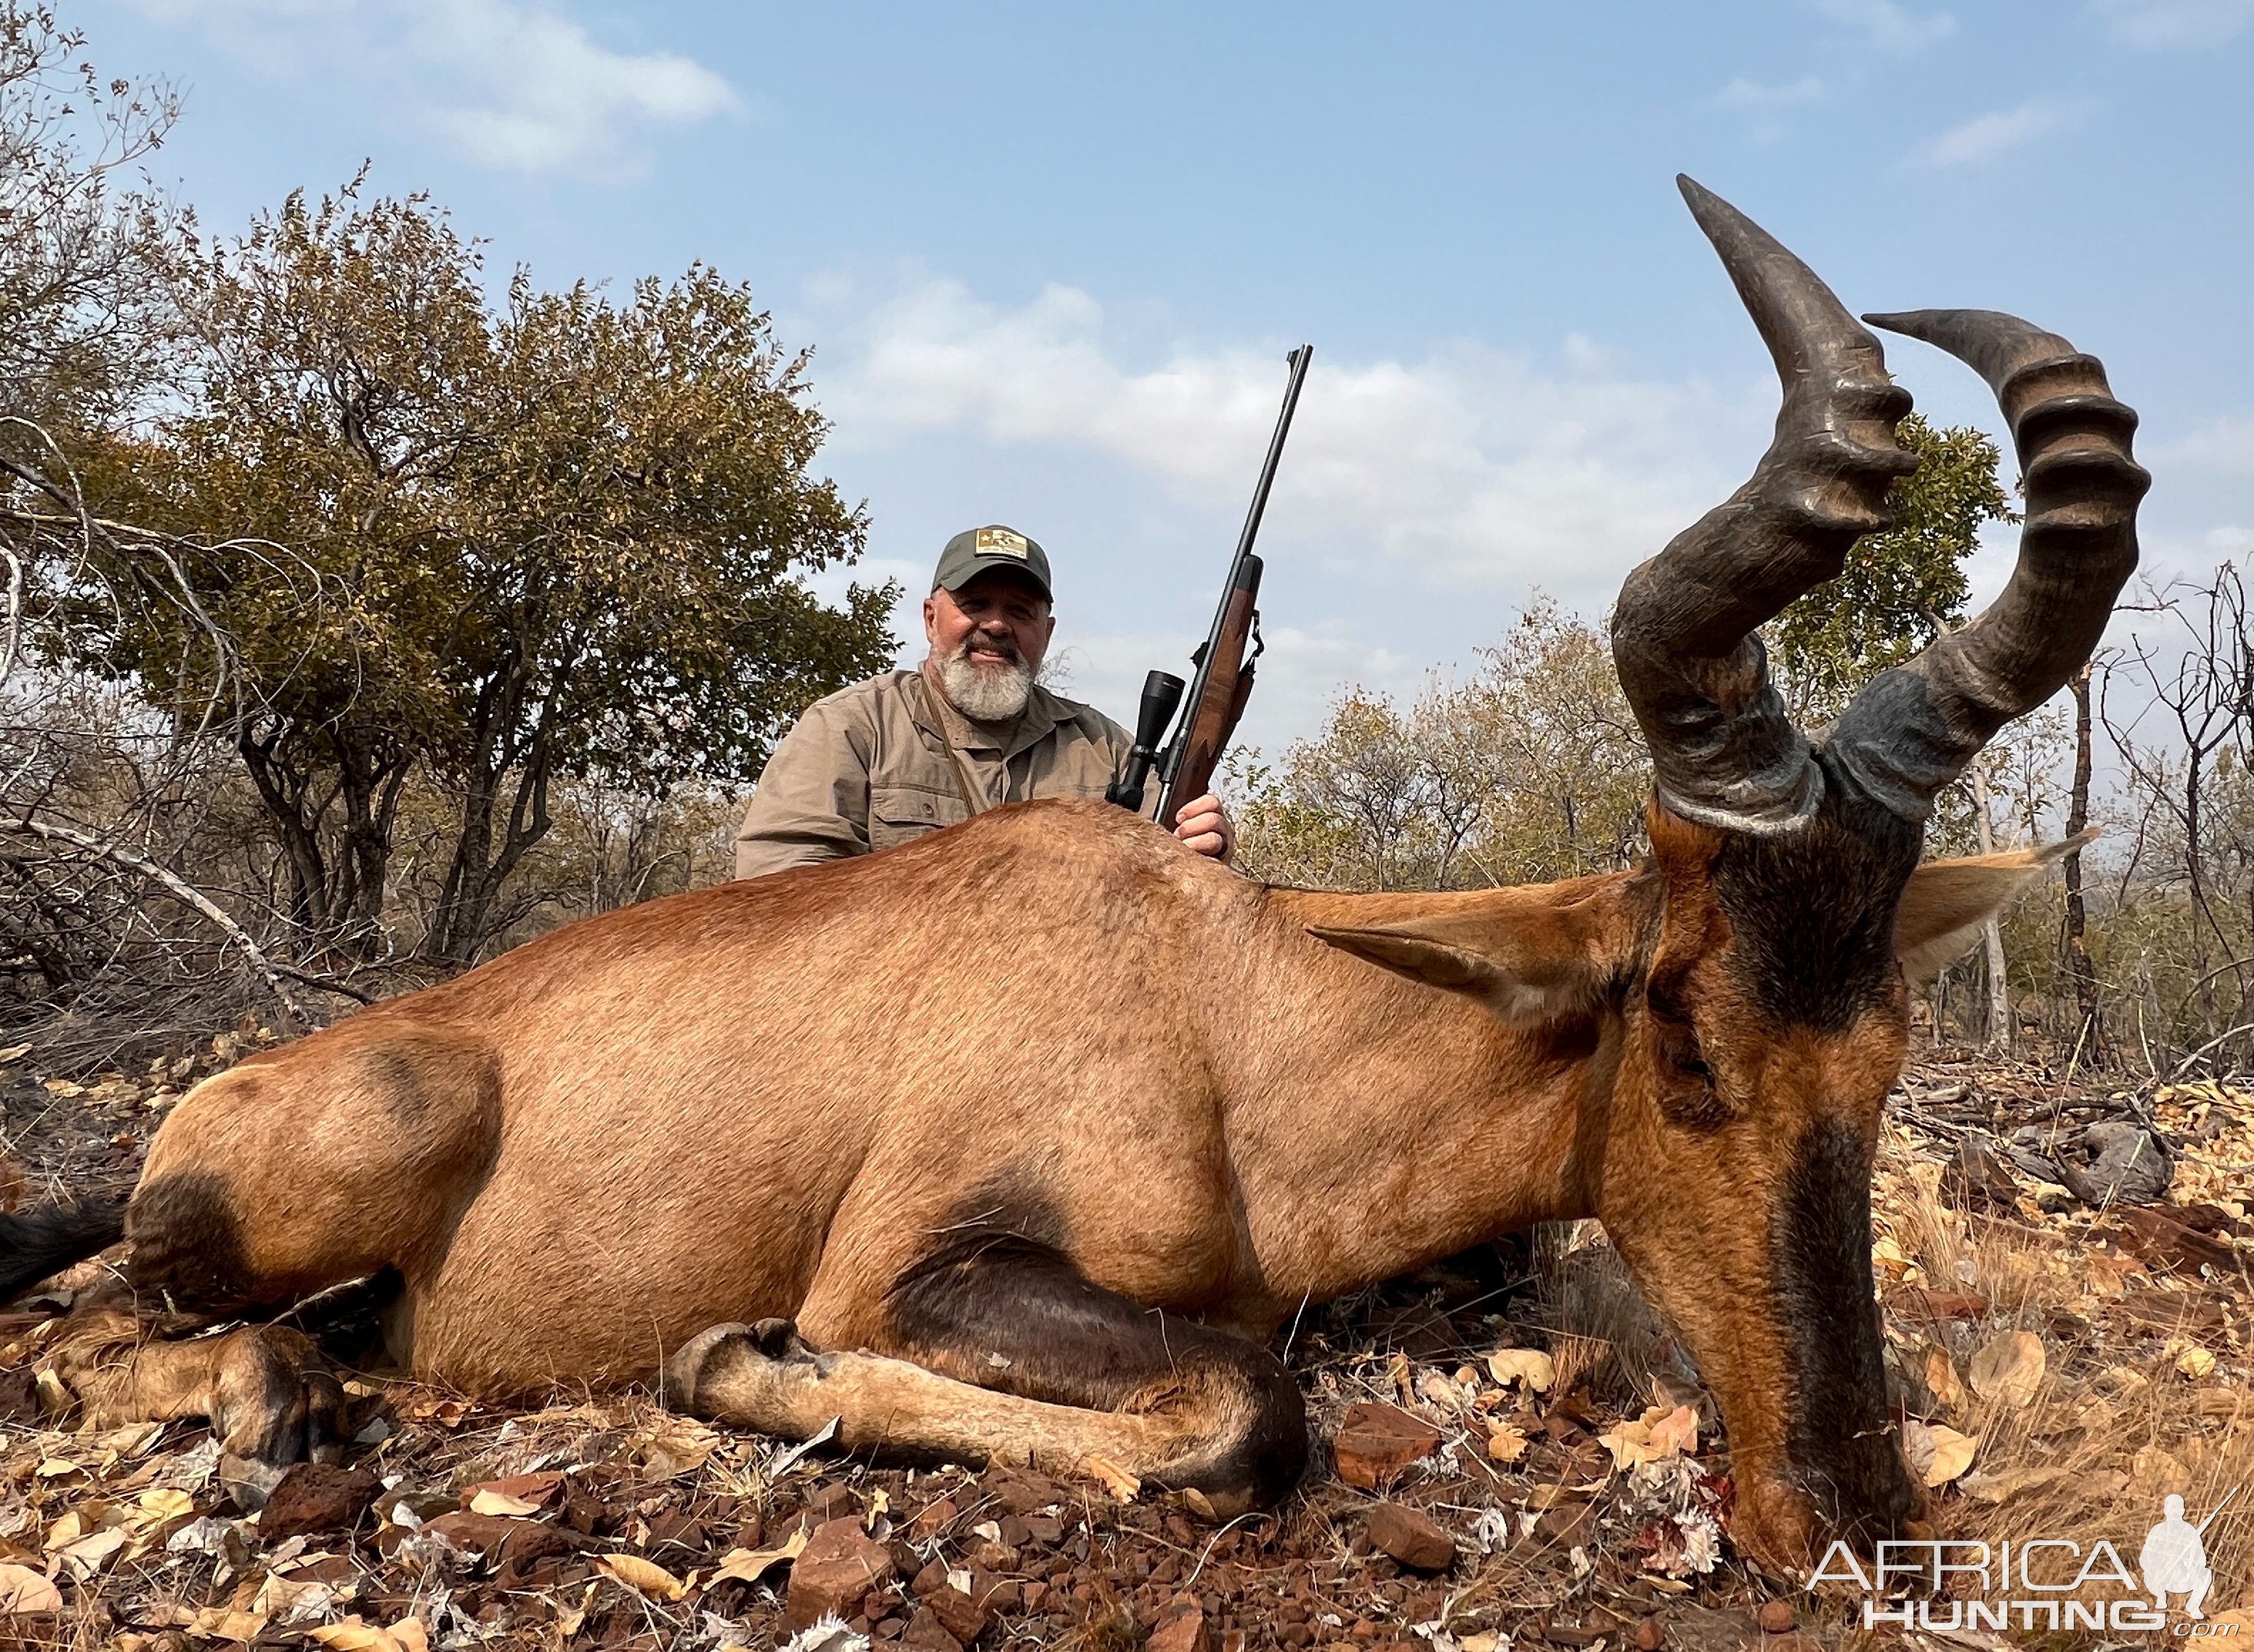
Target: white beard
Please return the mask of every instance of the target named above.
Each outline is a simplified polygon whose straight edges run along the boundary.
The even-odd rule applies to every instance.
[[[998,723],[1014,719],[1026,709],[1037,672],[1021,659],[998,665],[979,665],[968,659],[966,643],[964,652],[938,664],[940,682],[947,698],[962,714],[976,722]]]

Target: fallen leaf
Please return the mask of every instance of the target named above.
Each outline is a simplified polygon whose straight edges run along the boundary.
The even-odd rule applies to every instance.
[[[1957,1479],[1970,1467],[1978,1446],[1978,1437],[1966,1435],[1942,1425],[1930,1425],[1911,1419],[1903,1424],[1902,1439],[1905,1455],[1925,1485],[1934,1488]]]
[[[2049,1465],[2016,1468],[1995,1474],[1968,1473],[1958,1480],[1959,1490],[1971,1501],[1997,1505],[2020,1493],[2046,1488],[2073,1478],[2072,1471],[2062,1466]]]
[[[710,1581],[716,1584],[728,1579],[755,1583],[767,1570],[782,1562],[794,1560],[808,1544],[808,1531],[801,1527],[780,1546],[756,1550],[733,1549],[725,1555]]]
[[[1679,1454],[1695,1454],[1698,1437],[1698,1416],[1695,1409],[1688,1405],[1679,1405],[1651,1424],[1650,1442],[1656,1459]]]
[[[1642,1464],[1662,1460],[1695,1449],[1697,1436],[1696,1410],[1684,1404],[1670,1410],[1658,1406],[1648,1408],[1634,1422],[1624,1422],[1598,1437],[1613,1453],[1614,1470],[1624,1470]]]
[[[2042,1341],[2030,1332],[2016,1331],[2004,1334],[1989,1341],[1972,1357],[1968,1374],[1972,1389],[1983,1400],[2020,1408],[2032,1404],[2040,1390],[2048,1361]]]
[[[1555,1365],[1550,1354],[1538,1350],[1510,1348],[1496,1350],[1488,1357],[1488,1372],[1496,1382],[1506,1388],[1521,1382],[1531,1392],[1548,1393],[1555,1380]]]
[[[32,1046],[27,1043],[8,1046],[4,1049],[0,1049],[0,1064],[10,1063],[20,1059],[32,1049]]]
[[[687,1592],[684,1583],[664,1568],[641,1558],[626,1553],[612,1553],[596,1557],[594,1564],[617,1580],[640,1593],[670,1602],[679,1600]]]
[[[536,1514],[543,1507],[541,1503],[489,1489],[478,1492],[470,1502],[470,1512],[481,1516],[522,1516]]]
[[[1083,1466],[1089,1474],[1102,1483],[1114,1497],[1122,1502],[1132,1502],[1139,1493],[1142,1485],[1138,1478],[1102,1455],[1090,1453],[1083,1460]]]
[[[20,1564],[0,1563],[0,1616],[41,1613],[60,1613],[63,1604],[59,1589],[46,1576]]]
[[[136,1506],[127,1513],[128,1521],[136,1524],[152,1525],[193,1513],[193,1499],[187,1492],[175,1488],[161,1488],[144,1491],[137,1500]]]
[[[92,1577],[108,1564],[130,1542],[130,1535],[123,1530],[112,1527],[98,1530],[56,1550],[59,1559],[81,1578]]]
[[[2187,1377],[2196,1379],[2211,1374],[2216,1366],[2216,1357],[2209,1349],[2196,1344],[2188,1344],[2177,1354],[2174,1362],[2174,1370]]]
[[[1488,1435],[1487,1451],[1491,1460],[1507,1464],[1517,1462],[1523,1457],[1528,1448],[1528,1439],[1523,1432],[1514,1424],[1503,1423],[1493,1425]]]
[[[1928,1344],[1925,1351],[1922,1374],[1926,1388],[1942,1408],[1953,1411],[1962,1408],[1965,1397],[1965,1390],[1949,1350],[1938,1344]]]
[[[2190,1489],[2191,1475],[2184,1462],[2159,1446],[2145,1446],[2135,1453],[2130,1471],[2132,1481],[2140,1494],[2156,1500],[2169,1494],[2183,1494]]]
[[[317,1626],[306,1630],[307,1639],[334,1652],[402,1652],[401,1643],[391,1633],[382,1628],[364,1622],[355,1614],[333,1624]]]
[[[60,1478],[74,1474],[88,1472],[87,1466],[66,1459],[49,1458],[40,1462],[36,1472],[38,1477],[43,1479]]]
[[[311,1581],[295,1581],[270,1574],[251,1603],[254,1611],[266,1615],[276,1626],[286,1628],[309,1623],[326,1616],[337,1604],[335,1591],[326,1584]]]

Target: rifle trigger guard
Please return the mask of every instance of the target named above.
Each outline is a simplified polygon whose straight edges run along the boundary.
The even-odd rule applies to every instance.
[[[1264,653],[1264,639],[1261,632],[1259,611],[1256,608],[1251,616],[1250,631],[1253,646],[1244,662],[1247,668]]]

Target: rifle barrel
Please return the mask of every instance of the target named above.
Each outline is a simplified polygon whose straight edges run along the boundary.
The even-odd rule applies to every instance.
[[[1227,624],[1231,598],[1243,578],[1259,530],[1312,353],[1312,344],[1304,344],[1287,356],[1290,371],[1285,395],[1225,580],[1207,640],[1194,657],[1196,673],[1185,701],[1181,724],[1161,771],[1166,788],[1160,818],[1166,817],[1180,801],[1172,795],[1174,778],[1188,745],[1188,732],[1206,695]]]

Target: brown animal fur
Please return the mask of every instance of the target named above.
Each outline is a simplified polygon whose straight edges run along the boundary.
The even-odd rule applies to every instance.
[[[1725,839],[1656,810],[1647,868],[1536,888],[1443,894],[1325,895],[1253,885],[1116,808],[1053,802],[1002,809],[898,850],[652,902],[561,929],[446,984],[382,1004],[198,1086],[160,1130],[128,1219],[144,1305],[237,1313],[388,1268],[402,1280],[385,1326],[392,1355],[418,1376],[498,1399],[569,1385],[655,1382],[704,1414],[802,1438],[837,1416],[847,1444],[1080,1469],[1089,1457],[1235,1502],[1278,1494],[1305,1452],[1296,1390],[1260,1348],[1292,1312],[1541,1220],[1600,1214],[1642,1284],[1680,1327],[1723,1403],[1741,1494],[1740,1543],[1783,1560],[1858,1512],[1795,1437],[1796,1350],[1768,1210],[1816,1131],[1872,1139],[1907,1026],[1898,971],[1876,1012],[1829,1032],[1774,1027],[1726,964],[1734,942],[1713,871]],[[273,1332],[147,1348],[94,1387],[104,1413],[226,1415],[232,1450],[264,1462],[307,1448],[302,1397],[275,1399]],[[1911,878],[1894,945],[1911,955],[1964,925],[1963,874],[1941,864]],[[227,1362],[256,1366],[271,1402],[264,1431],[241,1422]],[[1012,1327],[1056,1325],[1078,1354],[1042,1365],[1043,1338]]]

